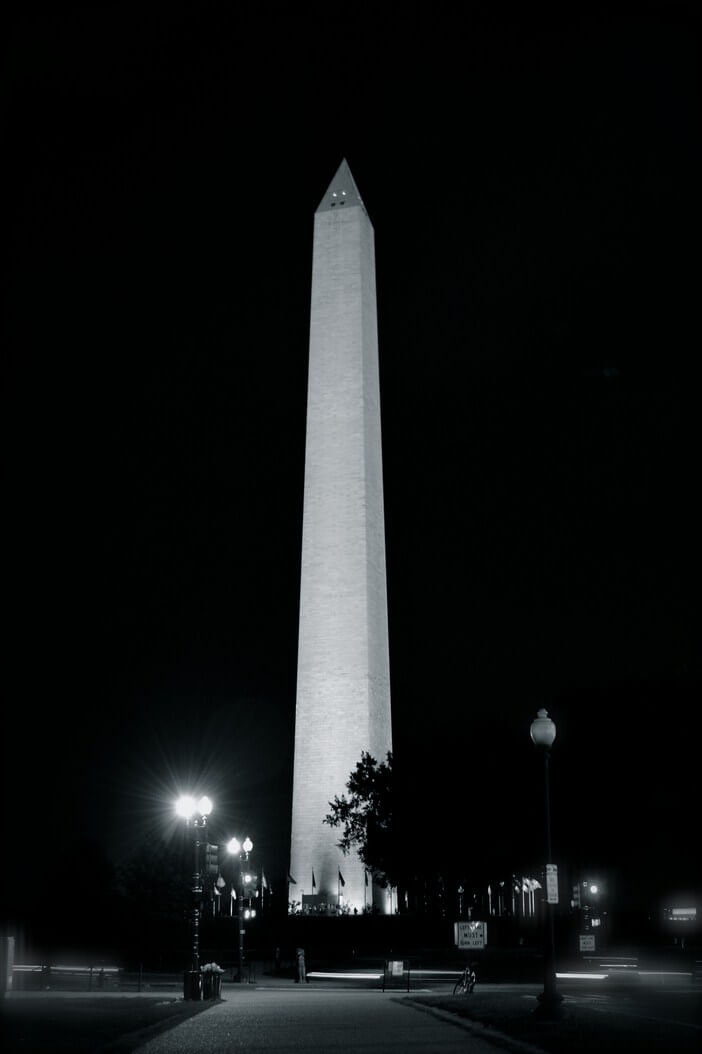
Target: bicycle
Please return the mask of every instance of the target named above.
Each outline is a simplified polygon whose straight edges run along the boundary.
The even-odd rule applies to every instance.
[[[453,995],[464,994],[468,994],[472,993],[476,982],[476,975],[472,966],[466,966],[456,983],[453,990]]]

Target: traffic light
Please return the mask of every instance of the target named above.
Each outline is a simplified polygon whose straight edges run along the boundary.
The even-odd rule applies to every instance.
[[[252,871],[242,871],[242,884],[245,897],[253,897],[258,895],[258,875]]]
[[[603,896],[603,889],[598,879],[586,879],[581,882],[580,897],[581,903],[583,907],[598,908],[602,906]]]

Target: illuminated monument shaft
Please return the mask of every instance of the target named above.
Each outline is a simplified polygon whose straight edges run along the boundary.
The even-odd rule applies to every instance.
[[[314,216],[313,256],[296,715],[290,874],[297,884],[289,886],[290,899],[300,900],[301,894],[317,893],[322,901],[336,906],[338,893],[351,909],[370,905],[372,886],[355,852],[346,857],[337,846],[341,831],[322,823],[334,796],[346,793],[346,782],[365,749],[381,762],[392,746],[375,275],[374,232],[347,164],[343,161]],[[387,899],[375,891],[375,902],[382,908]]]

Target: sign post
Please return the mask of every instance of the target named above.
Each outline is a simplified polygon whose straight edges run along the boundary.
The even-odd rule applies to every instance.
[[[460,949],[484,949],[487,943],[487,922],[473,921],[459,922],[454,923],[454,943]]]
[[[551,864],[546,864],[546,879],[547,903],[552,904],[559,904],[558,885],[558,874],[557,865]]]

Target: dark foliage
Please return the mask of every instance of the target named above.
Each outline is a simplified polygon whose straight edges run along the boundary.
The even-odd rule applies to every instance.
[[[330,804],[332,810],[324,819],[325,824],[342,829],[342,836],[337,844],[346,855],[354,848],[363,863],[381,886],[396,885],[396,872],[392,822],[394,793],[392,761],[392,752],[388,752],[386,760],[379,762],[365,750],[346,784],[349,795],[336,796]]]

